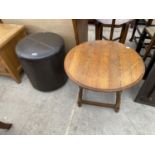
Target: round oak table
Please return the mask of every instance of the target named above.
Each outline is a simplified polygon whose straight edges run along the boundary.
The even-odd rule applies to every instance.
[[[141,80],[143,76],[145,71],[145,67],[143,61],[136,51],[120,43],[111,41],[95,41],[91,42],[86,42],[79,45],[75,47],[69,51],[65,58],[64,65],[65,70],[70,79],[74,81],[79,86],[78,103],[79,108],[82,104],[86,104],[113,108],[117,113],[120,108],[121,94],[122,90],[129,88],[137,84]],[[116,92],[116,102],[115,104],[95,102],[83,99],[83,89],[87,89],[96,91],[107,92]]]

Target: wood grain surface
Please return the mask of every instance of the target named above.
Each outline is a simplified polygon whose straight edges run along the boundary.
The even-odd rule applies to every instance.
[[[68,54],[66,56],[64,64],[65,70],[70,79],[71,79],[75,82],[80,86],[85,88],[90,89],[97,91],[111,92],[116,91],[120,91],[122,90],[133,86],[141,80],[143,76],[145,71],[145,67],[143,61],[139,55],[133,49],[126,47],[122,44],[117,42],[107,41],[94,41],[92,42],[87,42],[79,45],[70,50]]]
[[[19,60],[16,55],[15,50],[16,45],[18,41],[25,37],[26,33],[25,29],[23,25],[7,24],[2,23],[1,25],[0,23],[0,75],[10,76],[11,77],[16,80],[17,83],[20,83],[21,81],[20,75],[22,68],[21,64],[20,64]]]
[[[18,34],[16,33],[18,33],[25,28],[24,27],[23,25],[10,24],[6,24],[2,23],[0,25],[0,48],[1,48],[15,36]]]

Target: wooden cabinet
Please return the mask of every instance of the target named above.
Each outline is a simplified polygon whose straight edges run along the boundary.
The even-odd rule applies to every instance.
[[[15,50],[16,45],[18,41],[24,37],[26,35],[25,30],[23,25],[8,24],[0,23],[0,75],[10,76],[12,78],[18,83],[22,82],[21,81],[20,77],[20,73],[22,69],[21,65],[16,55]]]

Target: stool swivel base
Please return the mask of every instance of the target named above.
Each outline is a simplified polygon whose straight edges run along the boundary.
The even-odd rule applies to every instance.
[[[86,100],[83,99],[83,89],[85,88],[79,87],[78,102],[78,106],[81,107],[83,103],[84,104],[93,105],[103,107],[113,108],[115,111],[115,112],[119,112],[121,100],[121,91],[116,92],[116,100],[115,104],[107,103],[103,103],[97,102]]]

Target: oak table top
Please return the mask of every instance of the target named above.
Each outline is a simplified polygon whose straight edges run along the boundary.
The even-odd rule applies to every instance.
[[[145,67],[143,61],[136,51],[131,48],[127,47],[123,44],[117,42],[107,41],[99,40],[101,41],[86,42],[77,46],[70,50],[68,54],[66,55],[64,64],[65,70],[70,79],[72,80],[80,86],[84,88],[93,90],[97,91],[110,92],[114,92],[121,91],[125,89],[133,86],[139,82],[142,78],[144,74],[145,70]]]

